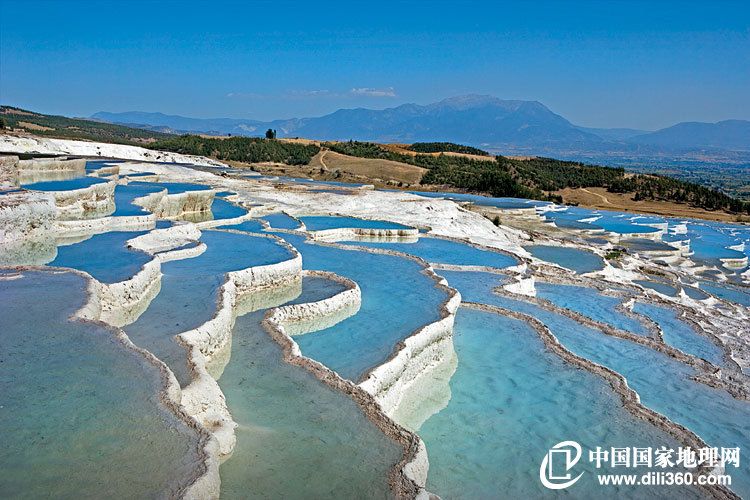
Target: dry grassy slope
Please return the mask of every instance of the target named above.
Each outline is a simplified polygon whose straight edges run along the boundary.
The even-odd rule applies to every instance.
[[[692,207],[688,205],[665,201],[652,201],[648,200],[638,201],[632,201],[632,193],[624,194],[610,193],[604,188],[591,188],[568,188],[555,192],[563,197],[564,203],[575,203],[585,207],[606,209],[610,210],[682,217],[687,217],[728,222],[735,222],[739,220],[737,215],[718,211],[709,211]]]
[[[400,144],[394,143],[392,144],[381,144],[382,147],[396,153],[414,156],[418,154],[437,156],[442,154],[450,156],[459,156],[468,158],[473,160],[490,161],[496,161],[494,156],[477,155],[471,154],[450,152],[418,153],[409,149],[408,150],[409,144]]]
[[[329,170],[337,170],[357,176],[414,184],[419,182],[426,171],[424,168],[389,160],[359,158],[328,151],[322,151],[313,158],[310,164],[312,166]]]

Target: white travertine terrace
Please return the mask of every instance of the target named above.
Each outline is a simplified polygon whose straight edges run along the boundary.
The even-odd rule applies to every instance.
[[[515,281],[503,286],[504,289],[511,293],[533,297],[536,297],[535,278],[533,275],[522,277],[517,277]]]
[[[114,196],[114,192],[116,185],[116,181],[107,181],[109,182],[98,183],[79,189],[60,191],[50,191],[55,201],[58,211],[58,217],[62,219],[79,219],[92,216],[96,214],[107,215],[111,214],[115,209]]]
[[[361,305],[361,291],[357,283],[329,272],[317,271],[303,271],[301,275],[322,277],[332,281],[336,281],[346,286],[345,290],[333,296],[318,301],[299,304],[293,304],[276,307],[274,313],[274,320],[283,324],[287,335],[294,336],[319,331],[334,325],[347,318],[357,313]]]
[[[185,245],[191,242],[196,241],[200,238],[201,233],[195,225],[187,223],[179,223],[166,228],[157,229],[131,239],[127,242],[129,246],[135,249],[151,253],[161,252]]]
[[[22,173],[26,171],[70,171],[84,173],[86,168],[86,159],[51,158],[38,158],[40,159],[18,160],[18,168]]]
[[[415,237],[419,235],[419,230],[414,228],[395,229],[375,228],[336,228],[316,231],[308,231],[313,240],[328,241],[332,242],[339,241],[352,240],[362,236],[377,238],[386,238]]]
[[[390,476],[391,488],[398,497],[413,497],[426,499],[431,497],[425,488],[429,466],[426,447],[418,436],[395,425],[392,419],[385,414],[381,404],[360,386],[355,386],[351,381],[343,379],[336,373],[315,360],[303,356],[298,346],[287,330],[295,328],[299,321],[311,322],[316,317],[331,317],[343,319],[351,309],[351,305],[361,299],[358,286],[352,281],[332,273],[305,271],[305,274],[322,276],[342,283],[347,286],[346,290],[326,299],[311,303],[282,306],[274,308],[267,312],[264,324],[271,336],[281,345],[284,358],[287,362],[304,367],[320,380],[330,387],[349,394],[375,424],[388,436],[404,446],[404,455],[399,466],[401,470],[392,470]],[[303,315],[312,315],[304,320]],[[452,337],[449,344],[452,348]],[[324,325],[328,322],[324,321],[320,325]]]
[[[413,386],[418,386],[420,378],[427,377],[431,371],[442,364],[453,354],[453,326],[456,312],[461,302],[461,297],[457,290],[449,287],[446,281],[435,274],[431,267],[427,271],[449,291],[449,297],[443,308],[441,319],[424,326],[397,345],[395,354],[387,361],[370,371],[359,386],[375,397],[387,416],[392,417]]]
[[[0,265],[11,263],[29,265],[39,265],[51,261],[57,253],[54,240],[54,231],[57,214],[53,196],[47,193],[26,192],[22,191],[4,194],[0,196],[0,249]]]
[[[100,283],[99,297],[101,306],[100,319],[114,326],[121,327],[135,321],[145,310],[160,290],[161,282],[161,267],[159,258],[155,258],[144,264],[138,273],[127,280],[110,284]]]
[[[113,158],[140,161],[153,161],[191,164],[205,166],[226,166],[220,162],[203,157],[151,150],[142,147],[117,144],[25,136],[17,136],[3,133],[0,137],[0,153],[28,153],[59,155],[71,155],[89,157]]]
[[[174,218],[185,214],[194,213],[210,213],[216,190],[210,190],[186,191],[181,193],[169,194],[165,188],[164,190],[148,194],[142,197],[137,198],[132,202],[147,210],[159,218]]]
[[[155,227],[157,217],[151,213],[144,215],[122,216],[108,216],[89,219],[67,220],[60,220],[56,221],[56,225],[58,233],[70,236],[97,234],[112,231],[128,231],[147,230]]]
[[[214,357],[219,356],[230,345],[232,332],[236,315],[235,307],[242,296],[259,289],[279,286],[299,278],[302,271],[302,258],[298,252],[281,240],[270,236],[251,236],[247,237],[267,237],[272,238],[289,247],[293,255],[291,259],[268,265],[252,267],[227,273],[226,280],[220,291],[219,303],[214,317],[199,327],[177,335],[178,341],[186,347],[188,352],[188,362],[192,372],[192,382],[182,390],[182,404],[188,413],[195,417],[203,426],[211,431],[219,443],[218,459],[223,460],[230,456],[236,442],[234,431],[236,425],[226,405],[226,401],[216,380],[211,374],[208,367]]]
[[[19,183],[19,168],[18,166],[19,160],[18,156],[0,156],[0,190],[11,189],[18,187]]]

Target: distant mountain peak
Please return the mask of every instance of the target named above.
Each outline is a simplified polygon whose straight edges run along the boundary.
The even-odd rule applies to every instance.
[[[341,109],[324,116],[312,118],[297,118],[264,122],[248,119],[202,119],[144,112],[115,113],[97,112],[93,118],[109,122],[178,132],[247,135],[259,136],[268,128],[277,129],[282,137],[304,137],[323,140],[360,140],[380,142],[448,141],[512,151],[521,151],[533,154],[576,154],[582,151],[642,150],[646,148],[665,150],[711,148],[733,150],[750,150],[750,122],[742,120],[727,120],[713,124],[694,122],[687,122],[654,132],[626,129],[601,129],[578,127],[552,111],[539,101],[507,100],[484,94],[467,94],[447,98],[435,103],[424,105],[409,103],[381,110],[361,108]]]
[[[528,104],[536,106],[540,106],[545,109],[548,109],[537,101],[507,100],[501,99],[495,96],[479,94],[466,94],[447,98],[427,106],[430,107],[443,108],[447,107],[457,109],[469,109],[481,107],[497,107],[509,110],[515,110],[524,104]]]

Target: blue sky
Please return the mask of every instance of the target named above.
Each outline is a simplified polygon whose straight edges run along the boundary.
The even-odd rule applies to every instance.
[[[579,125],[654,129],[682,121],[714,121],[730,118],[750,119],[750,6],[741,1],[459,2],[241,2],[53,1],[45,2],[0,0],[0,102],[45,112],[85,117],[97,111],[154,111],[200,117],[237,117],[267,119],[322,115],[342,107],[386,108],[409,102],[424,104],[452,96],[470,93],[491,94],[502,98],[537,100]]]

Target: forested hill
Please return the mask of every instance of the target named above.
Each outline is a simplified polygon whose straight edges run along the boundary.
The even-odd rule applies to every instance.
[[[86,119],[68,118],[63,116],[47,115],[33,112],[10,106],[0,106],[0,127],[49,137],[141,145],[157,139],[169,137],[168,134]]]
[[[422,153],[428,153],[451,152],[465,154],[487,156],[490,154],[483,150],[474,147],[448,142],[417,142],[412,144],[408,148],[409,150]]]
[[[290,165],[305,165],[309,163],[312,157],[320,151],[320,147],[313,144],[302,144],[272,139],[268,139],[241,137],[219,138],[208,138],[196,135],[184,135],[182,136],[174,136],[157,141],[148,146],[154,149],[179,153],[213,157],[217,159],[252,163],[269,162],[284,163]]]
[[[692,183],[658,175],[636,174],[627,174],[623,168],[606,167],[540,157],[525,159],[514,159],[497,155],[494,162],[453,155],[405,154],[392,151],[374,143],[350,141],[349,142],[323,144],[333,151],[352,156],[383,159],[406,163],[428,169],[421,180],[421,184],[443,185],[475,192],[487,193],[499,197],[519,197],[561,202],[562,198],[553,192],[566,188],[581,188],[600,187],[614,193],[632,193],[634,200],[658,200],[685,203],[698,208],[750,214],[750,203],[732,198],[718,191]]]

